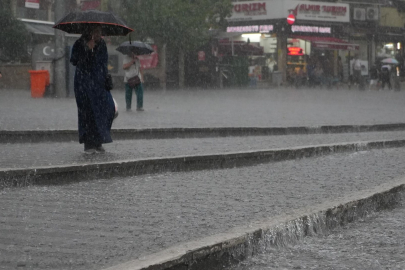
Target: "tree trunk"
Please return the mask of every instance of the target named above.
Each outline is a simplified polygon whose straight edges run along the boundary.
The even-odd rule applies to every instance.
[[[159,79],[160,83],[160,87],[164,90],[166,90],[166,83],[167,79],[166,68],[166,51],[167,47],[166,44],[158,44],[159,57],[160,67],[160,77]]]
[[[278,67],[280,72],[282,72],[283,79],[283,83],[287,82],[286,81],[287,75],[287,35],[286,35],[283,33],[277,36],[278,60],[278,63],[277,61]]]
[[[17,14],[17,0],[11,0],[10,3],[11,5],[10,6],[12,13],[16,18]]]
[[[184,89],[185,83],[185,55],[183,50],[181,48],[179,51],[179,87],[180,89]]]

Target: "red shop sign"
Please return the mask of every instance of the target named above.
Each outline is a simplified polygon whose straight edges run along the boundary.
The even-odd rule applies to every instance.
[[[288,55],[296,56],[300,56],[304,55],[303,53],[303,49],[299,47],[289,47],[287,48],[288,50]]]
[[[154,51],[152,54],[148,55],[144,55],[138,56],[140,60],[141,65],[143,69],[147,69],[156,68],[159,62],[158,54],[156,45],[151,45]]]

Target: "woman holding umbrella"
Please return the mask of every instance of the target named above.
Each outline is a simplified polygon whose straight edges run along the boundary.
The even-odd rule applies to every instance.
[[[106,43],[101,37],[102,32],[101,27],[89,27],[79,40],[76,41],[73,47],[70,61],[76,68],[74,87],[76,101],[78,109],[79,131],[79,142],[84,144],[84,149],[85,153],[105,152],[102,144],[113,142],[110,133],[115,111],[114,102],[110,93],[106,90],[105,85],[108,72],[107,68],[108,58]]]
[[[143,85],[144,81],[143,76],[143,71],[137,54],[133,51],[128,55],[124,55],[123,66],[125,73],[124,81],[125,83],[125,88],[126,110],[131,112],[132,98],[132,93],[134,89],[137,97],[137,111],[144,111],[143,106]],[[136,78],[137,82],[131,83]]]
[[[71,34],[82,34],[81,38],[76,41],[72,49],[72,53],[70,61],[76,67],[74,83],[74,88],[78,112],[79,139],[80,143],[84,143],[84,147],[85,153],[105,152],[102,144],[113,142],[110,133],[110,132],[115,113],[115,106],[114,101],[110,92],[112,86],[108,77],[108,68],[107,70],[108,59],[107,46],[101,36],[124,36],[133,31],[131,28],[127,27],[123,21],[112,13],[93,10],[71,12],[55,24],[54,28],[64,31]]]
[[[126,107],[127,111],[131,111],[132,94],[134,88],[137,96],[137,111],[144,111],[143,106],[143,85],[144,80],[143,71],[141,66],[140,61],[138,56],[143,55],[151,54],[154,50],[149,44],[139,41],[133,41],[129,40],[122,43],[116,50],[124,55],[123,66],[124,71],[125,69],[125,75],[124,79],[126,92],[125,99],[126,97]]]

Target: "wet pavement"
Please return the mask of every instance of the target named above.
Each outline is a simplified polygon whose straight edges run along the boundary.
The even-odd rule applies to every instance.
[[[198,155],[218,153],[226,153],[242,151],[249,151],[279,148],[288,148],[300,146],[365,141],[398,140],[405,140],[405,131],[389,132],[352,133],[340,134],[321,134],[299,135],[275,136],[232,137],[222,138],[167,139],[157,140],[130,140],[116,141],[110,144],[105,145],[107,153],[88,156],[84,154],[82,145],[77,142],[51,143],[0,144],[2,155],[0,155],[0,168],[21,168],[45,166],[60,165],[85,164],[112,161],[134,159],[141,159],[155,157],[168,157],[190,155]]]
[[[330,269],[339,270],[358,270],[405,269],[405,206],[403,203],[402,206],[392,210],[388,210],[383,212],[373,213],[359,221],[340,228],[336,228],[326,235],[321,235],[305,238],[300,242],[284,247],[275,248],[270,250],[265,254],[261,254],[245,261],[235,267],[231,267],[227,270],[261,270],[268,269],[279,270],[302,269],[313,269],[326,270]]]
[[[81,182],[73,184],[57,186],[34,186],[26,188],[13,188],[0,191],[0,269],[98,269],[120,263],[162,250],[175,244],[204,237],[226,231],[233,227],[248,224],[253,221],[266,219],[304,207],[336,199],[354,192],[367,189],[390,181],[405,174],[405,148],[398,148],[336,155],[266,164],[257,166],[233,169],[162,174]]]
[[[405,149],[398,148],[336,155],[296,161],[288,161],[235,169],[158,174],[105,180],[85,181],[67,185],[4,189],[0,191],[0,269],[99,269],[159,251],[176,244],[226,231],[231,228],[292,211],[299,208],[328,201],[353,192],[366,189],[405,175]],[[346,90],[296,89],[261,90],[255,89],[223,90],[145,91],[145,112],[124,112],[124,91],[112,91],[120,106],[120,116],[114,123],[113,128],[232,127],[256,127],[384,124],[402,122],[405,114],[405,93],[390,91],[375,92]],[[215,138],[117,141],[106,146],[107,154],[85,156],[81,145],[76,142],[56,143],[0,144],[0,168],[17,168],[69,164],[78,164],[153,157],[223,153],[343,142],[404,139],[405,131],[390,132]],[[77,125],[77,109],[74,99],[31,99],[29,91],[0,90],[0,130],[76,129]],[[313,239],[312,249],[297,258],[308,259],[308,269],[350,269],[335,267],[325,259],[317,265],[315,259],[328,252],[345,262],[343,254],[349,254],[350,243],[340,241],[335,249]],[[364,231],[365,237],[372,242],[372,233],[385,234],[380,229],[390,225],[382,222],[375,227]],[[372,264],[372,252],[379,252],[366,243],[371,253],[358,253]],[[393,225],[405,219],[403,210],[390,219]],[[347,231],[338,232],[324,239],[346,239]],[[349,257],[347,265],[357,269],[373,269],[360,267],[354,257]],[[395,256],[390,267],[396,269],[395,262],[402,266],[401,256]],[[388,244],[382,255],[396,252]],[[251,269],[268,269],[255,261]],[[291,269],[288,261],[284,263],[280,257],[279,266]],[[300,266],[297,259],[292,266],[297,270]],[[269,260],[268,254],[258,260]]]
[[[113,89],[112,94],[119,104],[120,115],[113,124],[113,128],[152,128],[175,127],[249,127],[302,126],[337,125],[347,124],[351,125],[362,124],[366,125],[404,122],[405,108],[405,91],[371,91],[311,89],[273,89],[263,90],[247,88],[248,89],[230,90],[223,89],[209,90],[169,91],[145,91],[145,112],[125,113],[124,91]],[[77,111],[75,99],[31,99],[29,91],[14,90],[0,90],[0,130],[58,129],[77,129]]]

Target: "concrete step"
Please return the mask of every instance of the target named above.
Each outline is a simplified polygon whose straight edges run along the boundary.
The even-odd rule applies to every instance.
[[[232,127],[192,128],[163,128],[141,129],[113,129],[111,132],[114,140],[156,139],[185,138],[229,137],[242,136],[265,136],[282,135],[305,134],[320,134],[343,133],[365,132],[386,131],[401,131],[405,130],[405,123],[391,123],[389,124],[361,125],[329,125],[309,127],[300,126],[294,127]],[[46,142],[65,142],[78,141],[78,134],[77,130],[0,130],[0,143],[23,143]]]

